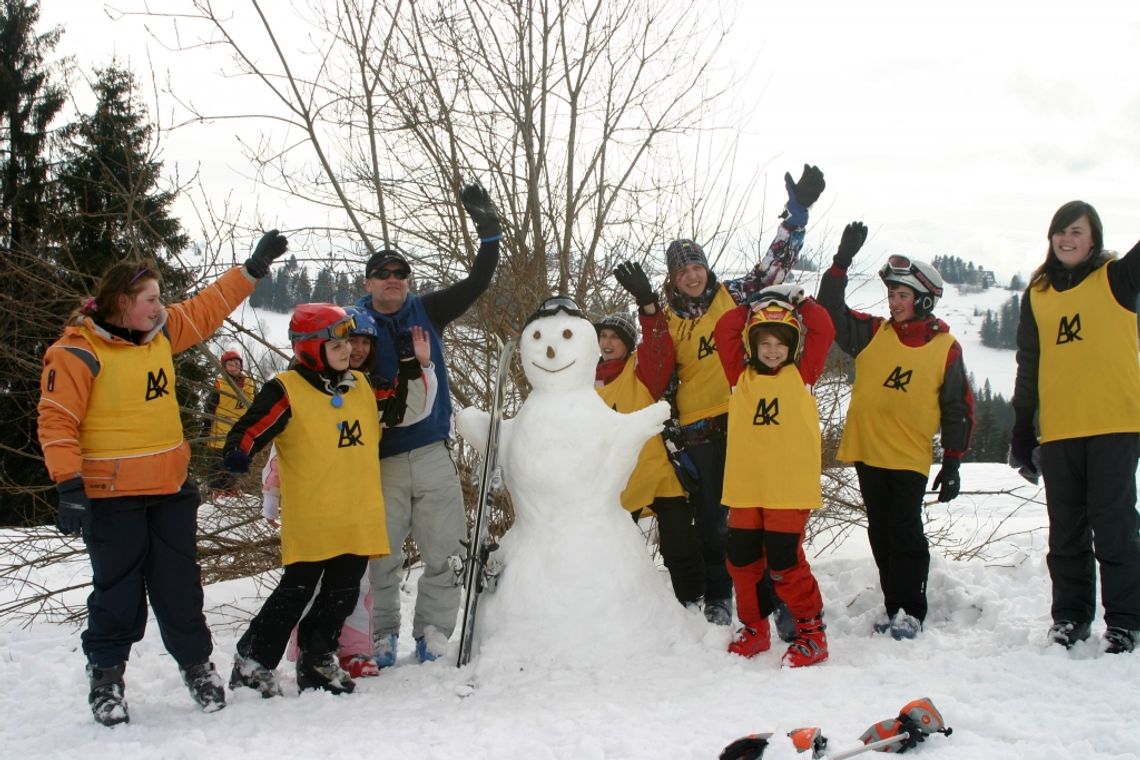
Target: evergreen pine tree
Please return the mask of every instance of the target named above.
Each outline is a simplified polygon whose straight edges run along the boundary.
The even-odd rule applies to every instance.
[[[42,497],[50,481],[44,468],[36,430],[36,406],[39,396],[40,361],[46,346],[58,336],[65,312],[76,304],[65,303],[54,283],[56,279],[50,259],[54,215],[49,195],[51,158],[48,154],[51,124],[65,102],[66,92],[49,60],[63,32],[59,27],[37,33],[41,5],[35,0],[3,0],[0,4],[0,336],[0,477],[0,525],[34,525],[50,521],[55,511]]]

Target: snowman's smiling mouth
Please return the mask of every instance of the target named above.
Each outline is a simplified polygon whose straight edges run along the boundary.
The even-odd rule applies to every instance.
[[[572,366],[576,363],[576,359],[567,364],[557,369],[549,369],[545,367],[534,362],[532,362],[532,366],[552,374],[562,371]]]

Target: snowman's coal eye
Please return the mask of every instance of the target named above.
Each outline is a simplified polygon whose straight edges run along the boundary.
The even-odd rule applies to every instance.
[[[539,330],[535,330],[532,336],[533,339],[537,341],[541,339],[541,333]]]
[[[572,330],[568,329],[565,329],[562,334],[562,335],[564,339],[568,339],[572,338],[573,334]]]

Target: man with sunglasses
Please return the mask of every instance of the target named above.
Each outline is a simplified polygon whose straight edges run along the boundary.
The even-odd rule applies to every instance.
[[[927,612],[926,588],[929,566],[929,551],[922,520],[923,501],[933,454],[932,438],[938,431],[943,452],[941,468],[933,483],[941,503],[954,499],[960,491],[959,464],[969,447],[974,426],[974,402],[960,347],[946,324],[932,313],[943,291],[943,279],[931,264],[904,256],[892,255],[878,273],[887,289],[889,320],[850,309],[845,302],[848,268],[867,237],[867,226],[855,221],[845,228],[831,268],[823,275],[817,299],[828,310],[836,329],[836,345],[855,359],[856,377],[837,459],[854,463],[867,513],[869,543],[879,572],[885,610],[873,626],[874,633],[888,633],[896,640],[913,639],[922,628]]]
[[[400,585],[405,560],[400,549],[411,534],[425,567],[418,583],[412,630],[419,662],[433,660],[445,653],[447,642],[455,626],[461,595],[447,557],[461,553],[460,541],[466,537],[466,520],[460,483],[448,444],[451,429],[452,407],[441,336],[445,327],[466,312],[490,285],[499,257],[501,226],[494,205],[483,187],[472,183],[463,188],[459,198],[474,224],[481,243],[468,276],[444,288],[421,295],[410,293],[411,266],[403,253],[389,248],[371,255],[365,268],[367,293],[355,303],[377,322],[376,360],[371,378],[377,389],[393,385],[401,368],[410,365],[413,373],[419,363],[401,361],[411,357],[411,327],[418,326],[428,332],[439,390],[430,416],[413,425],[385,430],[381,443],[382,486],[392,555],[371,562],[370,569],[374,602],[373,622],[375,663],[381,668],[394,666],[400,623]]]

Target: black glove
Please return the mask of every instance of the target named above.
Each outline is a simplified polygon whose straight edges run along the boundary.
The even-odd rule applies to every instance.
[[[265,233],[258,242],[252,254],[244,263],[247,272],[256,279],[261,279],[267,275],[271,263],[286,252],[288,245],[287,238],[274,229]]]
[[[1035,474],[1038,472],[1033,455],[1039,444],[1038,440],[1032,425],[1026,426],[1015,425],[1012,431],[1008,462],[1010,466],[1019,469],[1025,468]]]
[[[245,474],[249,472],[250,466],[252,460],[246,453],[236,448],[223,453],[223,467],[227,472],[237,474]]]
[[[933,487],[939,489],[938,502],[950,502],[960,494],[960,478],[959,473],[960,459],[952,457],[944,457],[941,468],[933,483]]]
[[[860,222],[852,222],[845,226],[837,252],[833,258],[834,265],[845,269],[849,267],[855,255],[862,247],[867,237],[868,232],[866,226]]]
[[[90,500],[85,493],[82,478],[77,476],[57,485],[59,501],[56,527],[62,535],[79,535],[89,526],[90,516]]]
[[[463,187],[460,194],[462,204],[475,225],[478,236],[481,242],[491,242],[500,238],[502,234],[501,225],[494,205],[486,191],[482,186],[476,183],[472,183]]]
[[[633,297],[639,307],[657,302],[657,297],[642,266],[638,262],[628,261],[619,265],[612,271],[619,284],[624,289]]]
[[[411,330],[407,328],[403,328],[396,332],[394,336],[394,341],[398,359],[401,362],[415,359],[415,354],[414,343]]]
[[[802,207],[807,208],[813,205],[825,189],[825,182],[823,173],[818,167],[805,164],[799,180],[794,183],[794,191],[795,199]],[[786,184],[791,181],[791,176],[789,172],[785,176]]]

